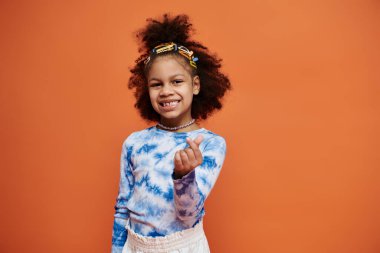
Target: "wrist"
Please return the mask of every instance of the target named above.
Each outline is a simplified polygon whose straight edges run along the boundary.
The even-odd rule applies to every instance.
[[[174,171],[173,174],[173,179],[176,179],[174,180],[179,179],[180,179],[184,176],[186,175],[184,174],[182,174]]]

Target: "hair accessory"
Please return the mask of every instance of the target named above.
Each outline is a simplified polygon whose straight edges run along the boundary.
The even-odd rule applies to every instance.
[[[158,45],[152,49],[149,56],[144,60],[144,64],[147,65],[153,56],[164,52],[168,52],[172,51],[177,52],[189,60],[189,63],[192,67],[197,68],[196,61],[198,61],[198,58],[194,56],[194,52],[183,46],[173,42],[169,42],[167,43],[162,43]]]
[[[156,124],[159,126],[164,129],[169,130],[174,130],[174,131],[179,129],[184,128],[194,123],[195,121],[195,119],[192,119],[191,121],[183,125],[175,127],[171,127],[165,126],[160,123]]]

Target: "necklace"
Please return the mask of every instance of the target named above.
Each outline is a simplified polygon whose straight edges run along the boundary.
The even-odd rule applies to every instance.
[[[192,119],[191,121],[181,126],[173,127],[169,127],[165,126],[160,123],[156,124],[159,126],[163,128],[163,129],[170,130],[174,130],[174,131],[179,129],[184,128],[194,123],[195,121],[195,119]]]

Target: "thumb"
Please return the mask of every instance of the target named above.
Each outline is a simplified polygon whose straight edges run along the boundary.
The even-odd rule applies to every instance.
[[[203,140],[204,139],[203,135],[199,134],[194,141],[196,145],[197,143],[198,147],[199,145]]]

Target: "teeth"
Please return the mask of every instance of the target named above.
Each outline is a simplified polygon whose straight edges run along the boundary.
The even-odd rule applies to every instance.
[[[173,101],[171,102],[163,103],[164,106],[173,106],[177,104],[179,102],[177,101]]]

